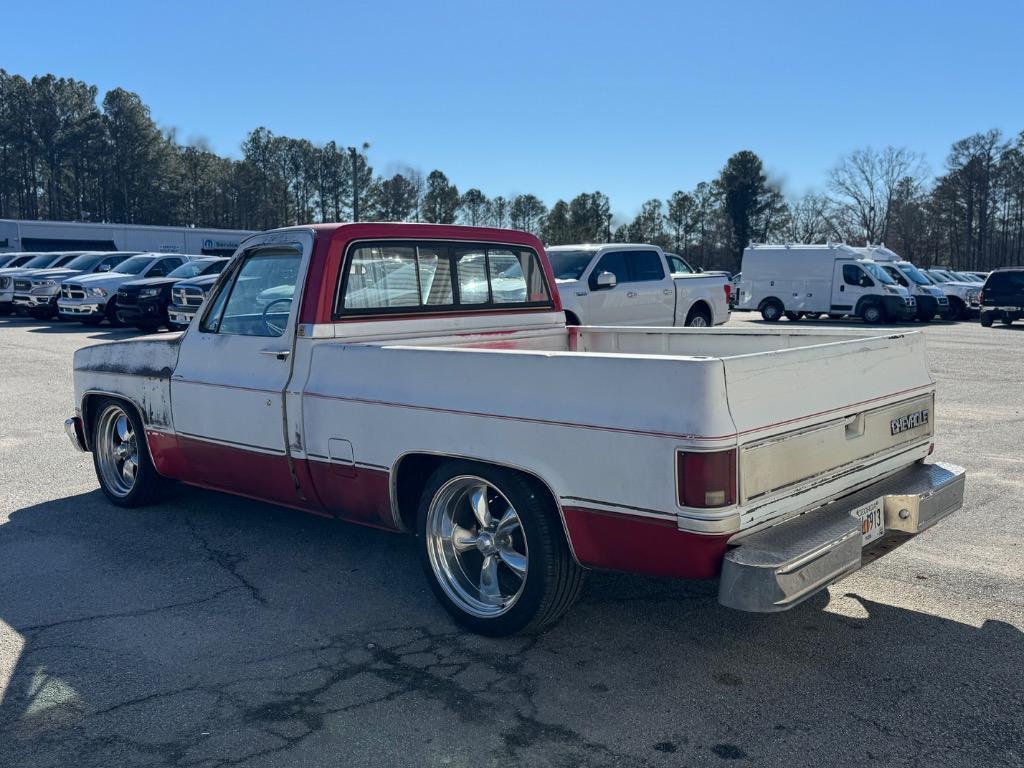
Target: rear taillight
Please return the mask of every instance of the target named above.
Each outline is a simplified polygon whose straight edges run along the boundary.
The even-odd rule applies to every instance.
[[[734,504],[736,497],[736,450],[732,449],[727,451],[705,452],[677,452],[677,471],[678,499],[681,506],[700,508],[717,508]]]
[[[980,305],[984,300],[984,290],[981,290],[978,295],[978,301]]]
[[[732,287],[730,283],[725,283],[724,288],[726,302],[729,303],[731,299]]]

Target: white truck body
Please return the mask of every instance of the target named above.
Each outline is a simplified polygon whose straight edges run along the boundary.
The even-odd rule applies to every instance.
[[[916,302],[913,297],[873,263],[864,259],[854,248],[840,244],[821,245],[751,245],[744,250],[741,271],[742,276],[735,305],[737,311],[759,311],[769,320],[778,320],[783,313],[795,320],[800,314],[824,315],[863,317],[868,307],[882,307],[881,319],[910,319],[916,311]]]
[[[495,230],[421,225],[367,224],[266,232],[247,241],[185,333],[84,348],[74,355],[76,415],[65,424],[75,443],[97,455],[97,470],[126,452],[123,439],[111,455],[97,410],[114,400],[137,418],[152,465],[166,477],[392,530],[411,530],[429,500],[427,479],[454,462],[518,473],[546,499],[573,561],[581,566],[690,578],[721,577],[721,602],[744,610],[782,611],[862,565],[869,529],[894,545],[960,508],[964,471],[924,462],[933,449],[934,392],[921,333],[876,334],[846,330],[771,332],[758,330],[567,327],[557,300],[538,288],[522,306],[464,304],[459,311],[436,311],[430,306],[346,309],[342,301],[359,252],[412,250],[461,252],[461,242],[496,242],[543,258],[543,250],[532,236]],[[302,288],[277,316],[274,334],[226,332],[220,321],[249,265],[294,253],[293,272],[272,279]],[[252,282],[247,300],[253,305],[266,283]],[[458,550],[460,529],[447,528]]]
[[[668,327],[675,326],[710,326],[726,323],[730,315],[727,287],[731,288],[727,275],[696,272],[679,256],[665,254],[658,246],[630,244],[604,244],[600,245],[562,245],[547,249],[555,271],[556,285],[565,311],[573,325]],[[615,281],[601,285],[597,279],[601,272],[612,274]]]

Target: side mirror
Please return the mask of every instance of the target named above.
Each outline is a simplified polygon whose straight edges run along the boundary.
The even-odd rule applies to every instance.
[[[598,289],[610,289],[616,287],[617,283],[617,278],[613,273],[606,271],[602,271],[597,276],[595,284]]]

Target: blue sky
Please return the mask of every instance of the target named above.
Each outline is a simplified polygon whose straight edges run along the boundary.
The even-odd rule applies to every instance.
[[[631,216],[643,201],[714,177],[735,150],[754,149],[789,195],[824,187],[827,172],[841,155],[860,146],[894,144],[924,152],[931,169],[940,171],[951,142],[977,131],[998,127],[1011,136],[1024,129],[1024,58],[1021,54],[1024,3],[876,2],[590,2],[584,3],[484,2],[248,2],[230,6],[213,2],[142,3],[107,0],[96,6],[74,3],[8,3],[0,67],[27,76],[49,72],[85,80],[105,90],[118,85],[140,93],[161,126],[176,129],[180,140],[203,138],[218,152],[236,156],[246,131],[261,124],[280,134],[348,144],[370,141],[370,163],[385,173],[407,164],[426,172],[439,167],[462,189],[477,185],[490,195],[534,192],[547,202],[596,189],[608,193],[617,216]]]

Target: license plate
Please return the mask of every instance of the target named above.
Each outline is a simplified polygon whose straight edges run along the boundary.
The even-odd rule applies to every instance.
[[[881,537],[884,533],[884,515],[882,498],[879,498],[853,509],[851,515],[859,519],[861,523],[862,539],[862,546],[865,546]]]

